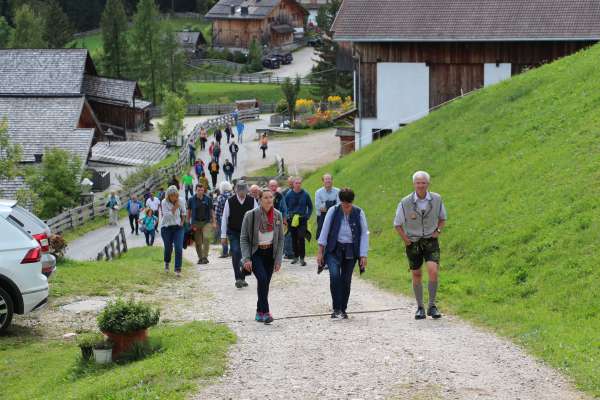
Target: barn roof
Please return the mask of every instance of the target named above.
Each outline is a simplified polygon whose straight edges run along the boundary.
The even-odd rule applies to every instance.
[[[139,100],[138,97],[141,97],[141,91],[136,81],[118,79],[89,75],[85,74],[83,81],[83,92],[93,101],[124,106],[133,107],[140,109],[145,108],[151,104],[150,102]]]
[[[82,95],[65,97],[0,97],[0,120],[6,118],[8,125],[8,132],[11,143],[18,144],[23,148],[22,162],[35,162],[35,154],[43,154],[46,148],[60,148],[78,156],[85,163],[89,152],[94,134],[94,129],[77,129],[78,124],[86,98]]]
[[[191,45],[196,46],[197,43],[204,44],[208,43],[204,37],[201,32],[195,31],[178,31],[177,34],[178,41],[181,46],[189,46]]]
[[[333,25],[334,39],[340,41],[372,41],[376,42],[387,41],[479,41],[600,40],[600,0],[410,0],[344,0]]]
[[[97,73],[86,49],[15,49],[13,50],[0,50],[0,95],[21,95],[34,94],[38,95],[75,94],[81,94],[82,80],[84,72]]]
[[[282,0],[219,0],[205,16],[208,19],[263,19],[269,15],[274,8],[280,4]],[[241,14],[241,7],[248,7],[248,14]],[[308,13],[302,6],[298,4],[299,8],[303,10],[303,12]],[[235,9],[235,13],[231,12],[233,6]]]

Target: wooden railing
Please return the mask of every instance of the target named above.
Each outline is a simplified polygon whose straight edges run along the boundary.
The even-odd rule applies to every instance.
[[[191,116],[198,116],[205,115],[209,116],[214,115],[218,115],[232,113],[236,107],[236,103],[228,103],[226,104],[188,104],[186,111],[186,115]],[[258,118],[260,113],[270,113],[274,112],[276,108],[276,104],[272,103],[266,103],[264,104],[260,104],[258,108],[250,110],[241,110],[239,113],[239,119],[243,121],[245,120],[249,120]],[[156,106],[151,108],[150,112],[152,118],[162,117],[162,106]]]
[[[259,74],[255,75],[219,75],[207,73],[198,73],[190,79],[193,81],[200,82],[229,83],[234,83],[257,84],[263,83],[268,84],[283,84],[287,77],[282,77],[267,75],[263,75]],[[302,85],[308,85],[312,84],[310,77],[302,77],[300,80]],[[293,83],[295,81],[295,77],[290,77]]]
[[[108,212],[106,205],[106,198],[102,198],[75,208],[67,210],[56,216],[46,221],[46,222],[54,234],[62,234],[67,230],[76,228],[93,219],[106,216]],[[118,191],[119,197],[123,199],[135,194],[141,197],[149,191],[154,192],[160,187],[173,175],[179,176],[188,165],[188,150],[187,145],[180,147],[178,158],[172,165],[158,169],[151,174],[145,181],[126,191]],[[198,141],[201,127],[208,129],[234,122],[233,118],[230,114],[226,114],[213,118],[202,123],[197,124],[188,136],[193,138],[194,142]],[[258,113],[258,109],[240,111],[240,117]]]
[[[125,232],[123,227],[121,227],[118,234],[116,235],[114,239],[109,242],[98,254],[96,258],[97,261],[101,261],[104,260],[108,261],[113,260],[120,257],[122,253],[126,253],[128,251],[126,239]]]

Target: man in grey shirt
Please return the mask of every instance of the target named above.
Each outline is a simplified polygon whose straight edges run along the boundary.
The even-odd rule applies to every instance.
[[[322,178],[323,186],[315,192],[315,208],[317,216],[317,239],[320,235],[320,234],[326,214],[329,208],[339,204],[339,189],[334,187],[333,186],[333,179],[331,174],[325,174]]]
[[[435,301],[438,284],[438,277],[440,257],[440,251],[438,238],[441,233],[447,219],[445,207],[439,194],[428,191],[430,180],[429,173],[422,171],[417,171],[413,176],[413,184],[415,191],[402,199],[397,208],[394,224],[396,230],[406,245],[406,253],[412,275],[413,288],[418,307],[414,319],[426,319],[423,301],[422,274],[421,268],[425,260],[429,277],[428,287],[429,293],[429,300],[427,314],[436,320],[441,317],[436,305]]]

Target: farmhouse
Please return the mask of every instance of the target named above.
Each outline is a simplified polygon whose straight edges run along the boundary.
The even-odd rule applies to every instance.
[[[501,1],[489,0],[344,0],[333,26],[335,41],[351,43],[350,59],[355,78],[355,97],[357,101],[358,115],[355,121],[355,148],[360,148],[408,123],[426,115],[432,110],[455,98],[578,51],[600,41],[600,0],[505,0]]]
[[[293,44],[295,30],[303,28],[308,11],[294,0],[219,0],[217,4],[206,14],[206,18],[213,21],[213,46],[219,48],[248,49],[253,39],[262,45],[272,48],[284,48]]]

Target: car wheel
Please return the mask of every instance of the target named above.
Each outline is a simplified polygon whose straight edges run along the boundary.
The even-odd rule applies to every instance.
[[[14,312],[14,308],[13,301],[11,297],[4,289],[0,288],[0,332],[4,331],[10,326],[13,316]]]

